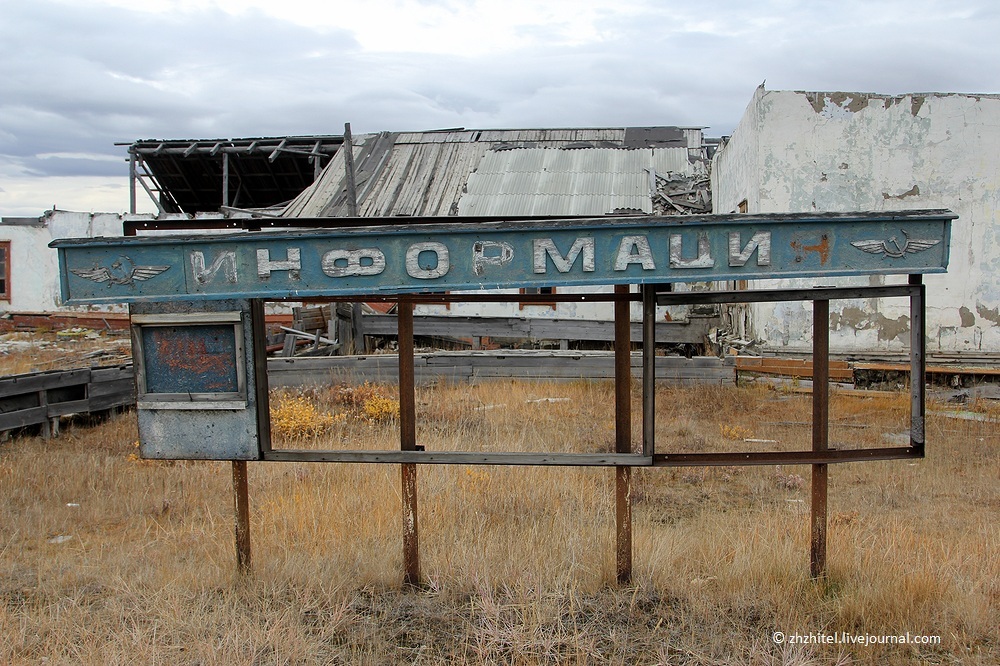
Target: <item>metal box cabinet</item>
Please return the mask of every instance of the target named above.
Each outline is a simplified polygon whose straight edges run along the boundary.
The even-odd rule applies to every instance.
[[[133,353],[136,373],[137,401],[141,455],[146,458],[165,459],[258,460],[269,446],[269,428],[266,378],[260,373],[264,349],[258,349],[262,335],[255,344],[254,326],[262,326],[262,308],[248,300],[222,300],[191,303],[135,303],[131,305]]]

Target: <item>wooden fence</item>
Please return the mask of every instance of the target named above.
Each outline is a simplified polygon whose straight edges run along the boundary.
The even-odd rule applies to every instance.
[[[18,375],[0,378],[0,433],[28,426],[41,425],[43,437],[47,437],[58,434],[60,417],[72,414],[100,412],[115,408],[135,405],[135,386],[131,364],[114,367],[64,370]]]
[[[457,381],[472,381],[478,379],[516,378],[547,380],[614,379],[614,352],[578,351],[499,350],[419,353],[414,355],[415,380],[420,384],[442,379]],[[398,356],[393,353],[367,356],[274,358],[268,360],[268,379],[271,387],[323,384],[331,381],[362,382],[398,382]],[[735,367],[733,358],[664,356],[656,358],[656,379],[678,383],[702,383],[731,384],[735,382]],[[637,353],[631,356],[632,377],[641,378],[641,355]]]

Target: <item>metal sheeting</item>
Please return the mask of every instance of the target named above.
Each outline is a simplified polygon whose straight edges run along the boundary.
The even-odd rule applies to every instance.
[[[619,208],[652,212],[648,171],[690,173],[705,168],[695,157],[702,154],[701,129],[665,127],[657,128],[596,128],[497,130],[457,130],[356,136],[355,153],[360,216],[440,216],[506,214],[604,214]],[[338,153],[315,183],[292,202],[282,214],[287,217],[326,217],[346,215],[346,181],[343,155]],[[625,149],[638,140],[645,141],[654,148]]]
[[[684,148],[631,150],[609,149],[566,150],[528,149],[492,152],[484,156],[476,172],[469,176],[466,193],[459,199],[458,215],[543,215],[564,214],[601,215],[620,210],[640,210],[646,213],[652,213],[649,170],[691,170],[687,157],[688,149]]]

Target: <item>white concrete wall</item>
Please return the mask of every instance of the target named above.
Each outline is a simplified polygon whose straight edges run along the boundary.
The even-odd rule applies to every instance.
[[[150,221],[190,220],[189,216],[181,214],[156,215],[148,214],[88,213],[55,210],[46,212],[29,225],[27,218],[2,218],[0,225],[0,241],[6,240],[11,242],[11,301],[0,301],[0,313],[12,311],[16,312],[91,311],[125,312],[127,308],[121,305],[79,306],[59,306],[60,290],[57,251],[47,246],[54,239],[71,238],[122,237],[123,222],[127,220]],[[217,219],[218,215],[209,215],[203,219]],[[198,233],[193,231],[186,231],[182,233]]]
[[[0,225],[0,240],[8,240],[11,244],[11,301],[0,302],[0,311],[35,312],[50,312],[60,309],[76,311],[120,311],[121,307],[93,307],[59,308],[59,276],[56,250],[49,248],[48,243],[57,238],[108,236],[122,236],[122,217],[117,214],[98,214],[61,211],[50,211],[39,218],[36,224],[24,224],[23,218],[13,218],[18,223],[10,224],[10,219]]]
[[[889,96],[854,93],[809,93],[758,89],[729,143],[717,152],[713,167],[713,193],[716,212],[731,212],[745,198],[750,213],[833,211],[879,211],[946,207],[959,215],[952,228],[951,259],[948,274],[924,276],[928,289],[928,350],[937,351],[1000,352],[1000,130],[1000,96],[945,94]],[[908,346],[909,317],[905,298],[831,302],[831,347],[836,350],[902,350]],[[752,334],[777,349],[806,350],[811,345],[811,311],[808,303],[756,304],[751,311]],[[824,284],[882,284],[881,278],[823,279]],[[759,287],[802,285],[803,281],[760,281]]]

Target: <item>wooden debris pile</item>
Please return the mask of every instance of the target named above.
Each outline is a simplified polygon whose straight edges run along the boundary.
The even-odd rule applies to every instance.
[[[671,172],[665,174],[655,173],[655,191],[652,196],[653,202],[653,214],[658,215],[684,215],[707,214],[712,212],[712,199],[710,183],[710,178],[707,174],[687,175]]]

